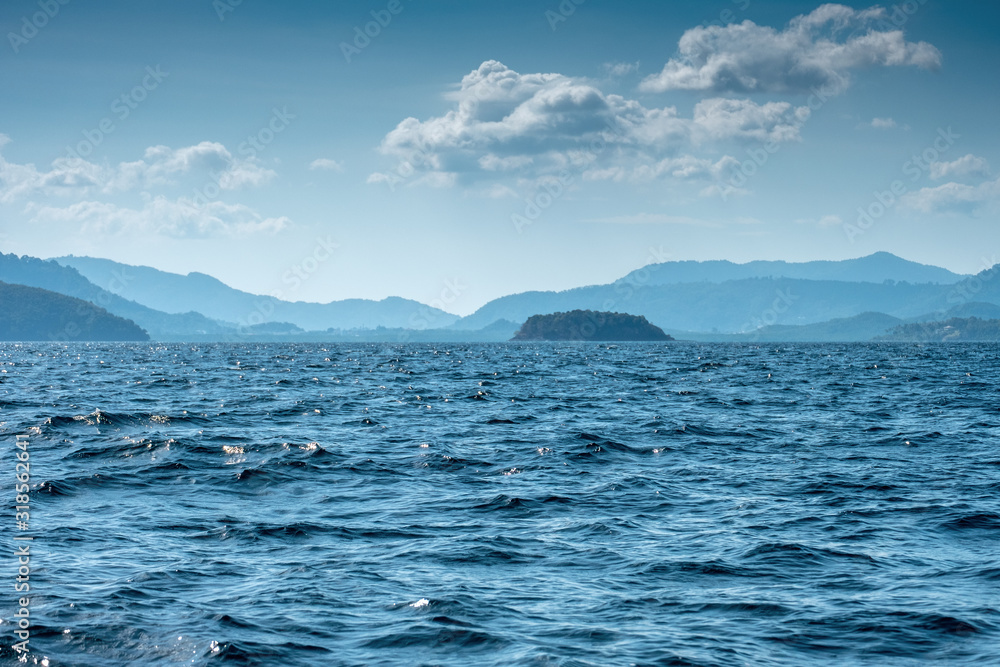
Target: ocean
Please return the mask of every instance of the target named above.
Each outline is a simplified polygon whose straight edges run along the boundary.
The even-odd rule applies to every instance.
[[[515,344],[78,344],[3,344],[0,348],[0,446],[4,496],[0,658],[10,664],[83,665],[784,665],[999,665],[1000,659],[1000,347],[994,345],[790,345],[533,343]]]

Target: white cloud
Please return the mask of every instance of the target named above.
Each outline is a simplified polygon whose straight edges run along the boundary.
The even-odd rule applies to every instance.
[[[991,181],[987,181],[976,186],[951,182],[935,187],[924,188],[918,191],[906,194],[901,200],[905,206],[927,213],[957,211],[970,213],[985,205],[995,205],[1000,204],[1000,178]]]
[[[54,160],[48,170],[38,169],[35,165],[10,163],[0,153],[0,204],[28,200],[25,210],[32,223],[73,225],[88,233],[117,233],[135,231],[180,237],[239,236],[248,234],[278,232],[289,224],[287,217],[264,218],[248,206],[217,201],[208,191],[210,186],[218,191],[263,185],[277,174],[264,168],[253,158],[235,158],[222,144],[201,141],[198,145],[174,149],[164,146],[154,146],[147,149],[140,160],[109,166],[101,165],[76,157],[62,157]],[[169,198],[149,191],[178,185],[177,178],[194,178],[193,198]],[[141,208],[130,208],[111,202],[93,200],[94,195],[119,195],[136,190],[143,201]],[[79,200],[67,207],[37,200],[65,199],[69,197]],[[0,133],[0,148],[10,141]]]
[[[629,169],[619,166],[601,169],[592,169],[583,173],[584,180],[643,181],[650,181],[665,177],[669,177],[684,181],[721,181],[740,165],[737,159],[727,155],[717,160],[696,157],[691,155],[685,155],[674,158],[667,158],[654,162],[639,164]]]
[[[95,164],[69,158],[59,158],[53,162],[53,168],[48,171],[39,171],[32,163],[20,164],[8,162],[4,156],[0,153],[0,202],[9,203],[39,191],[55,195],[76,193],[100,187],[107,178],[107,170]],[[4,134],[0,134],[0,149],[10,142],[10,138]]]
[[[990,172],[988,161],[984,158],[968,154],[951,162],[935,162],[930,164],[930,175],[932,179],[937,180],[967,176],[988,176]]]
[[[518,198],[518,194],[511,188],[505,185],[497,183],[493,183],[490,187],[486,189],[485,194],[486,197],[494,199],[511,198]]]
[[[664,214],[638,213],[640,214],[587,219],[581,221],[585,222],[610,224],[641,225],[652,224],[663,225],[676,225],[718,228],[723,225],[713,221],[685,216],[676,216]]]
[[[634,72],[638,72],[640,62],[628,63],[616,62],[614,63],[606,63],[603,65],[603,69],[610,77],[622,77]]]
[[[843,225],[843,221],[838,215],[824,215],[818,219],[807,218],[794,220],[796,224],[813,225],[822,228],[829,228],[840,227]]]
[[[697,103],[692,118],[682,118],[674,107],[647,109],[637,101],[602,92],[589,82],[552,73],[519,74],[496,61],[488,61],[462,79],[459,89],[448,96],[456,105],[445,114],[425,121],[407,117],[384,138],[379,151],[397,161],[393,171],[370,175],[369,183],[424,182],[439,185],[516,175],[535,179],[567,168],[615,179],[615,174],[644,174],[666,159],[681,156],[686,149],[725,142],[783,142],[796,140],[810,110],[783,102],[756,103],[749,100],[709,99]],[[660,168],[661,174],[672,174],[670,169]]]
[[[877,129],[892,129],[897,127],[897,124],[895,120],[891,118],[873,118],[870,123],[870,127]]]
[[[799,130],[811,114],[808,107],[794,107],[786,102],[769,102],[762,105],[746,100],[716,98],[702,101],[697,104],[694,111],[694,124],[696,131],[706,133],[709,140],[720,140],[731,138],[750,140],[763,143],[792,141],[799,140]]]
[[[78,225],[82,231],[87,233],[116,234],[126,232],[145,232],[176,237],[242,236],[258,233],[276,233],[291,223],[286,217],[265,219],[247,206],[216,201],[199,203],[183,197],[173,201],[158,195],[157,197],[147,197],[142,209],[133,209],[106,202],[82,201],[66,207],[41,206],[36,204],[28,204],[27,211],[33,223],[46,224],[56,223]]]
[[[274,171],[262,167],[255,158],[236,158],[221,144],[213,142],[202,142],[197,145],[175,149],[164,146],[154,146],[146,149],[142,159],[132,162],[123,162],[114,167],[104,166],[76,157],[61,157],[54,160],[48,170],[40,170],[33,164],[19,164],[8,162],[0,153],[0,202],[6,203],[34,196],[82,196],[98,192],[106,194],[134,190],[145,190],[176,185],[178,176],[200,177],[202,186],[213,183],[223,190],[233,190],[249,186],[258,187],[267,183],[277,175]],[[9,137],[0,133],[0,149],[9,141]]]
[[[930,69],[940,66],[941,55],[937,48],[926,42],[906,42],[902,31],[888,24],[886,9],[877,6],[866,10],[856,10],[840,4],[824,4],[809,14],[797,16],[781,31],[746,20],[737,24],[698,27],[687,30],[679,41],[678,55],[667,62],[661,72],[643,80],[639,88],[646,92],[664,92],[670,90],[693,90],[717,93],[782,92],[807,93],[819,88],[833,95],[848,88],[851,70],[879,66],[915,66]]]
[[[319,158],[312,161],[308,167],[312,170],[328,170],[338,172],[343,172],[344,169],[343,164],[335,160],[327,158]]]

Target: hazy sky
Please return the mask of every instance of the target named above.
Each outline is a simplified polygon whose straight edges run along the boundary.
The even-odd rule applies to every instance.
[[[961,272],[977,272],[1000,253],[1000,135],[996,127],[1000,96],[1000,4],[991,0],[914,0],[886,6],[757,0],[677,1],[566,0],[501,2],[408,0],[361,2],[233,0],[5,0],[0,6],[0,250],[36,256],[91,255],[183,273],[200,270],[244,290],[312,301],[400,295],[468,314],[493,297],[533,289],[560,289],[611,281],[644,264],[671,259],[842,259],[884,250]]]

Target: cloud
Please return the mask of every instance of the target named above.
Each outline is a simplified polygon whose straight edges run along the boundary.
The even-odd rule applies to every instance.
[[[247,206],[219,201],[208,193],[211,186],[217,188],[216,192],[263,185],[277,174],[263,167],[253,158],[235,158],[221,143],[203,142],[196,145],[174,149],[164,146],[154,146],[145,150],[142,159],[113,166],[101,165],[76,157],[61,157],[53,161],[49,169],[38,169],[35,165],[10,163],[0,153],[0,204],[29,199],[25,211],[34,224],[72,224],[89,233],[120,233],[134,231],[180,237],[237,236],[259,233],[274,233],[291,224],[286,217],[265,218]],[[161,194],[153,195],[149,190],[177,186],[179,177],[196,178],[192,198],[169,198]],[[141,208],[130,208],[111,202],[94,200],[92,195],[118,195],[137,190],[142,202]],[[81,200],[67,206],[38,203],[37,199],[64,199],[69,197]],[[0,148],[10,142],[9,137],[0,133]]]
[[[448,96],[455,106],[445,114],[423,121],[408,117],[384,137],[379,151],[396,161],[394,171],[372,174],[368,182],[394,184],[400,181],[438,185],[508,177],[538,178],[567,169],[592,173],[631,174],[642,166],[647,172],[667,158],[677,158],[694,147],[705,148],[728,142],[795,142],[810,110],[783,102],[758,103],[739,99],[708,99],[697,103],[691,118],[681,117],[675,107],[649,108],[618,95],[604,93],[589,82],[554,73],[519,74],[496,61],[488,61],[463,78],[457,90]],[[662,175],[672,171],[662,167]]]
[[[664,214],[638,213],[640,214],[587,219],[581,220],[584,222],[610,224],[637,225],[655,224],[660,225],[676,225],[718,228],[723,226],[713,221],[685,216],[676,216]]]
[[[702,101],[697,104],[694,111],[694,124],[698,131],[706,133],[709,140],[720,140],[735,138],[763,143],[772,142],[798,141],[800,129],[810,115],[809,107],[794,107],[786,102],[769,102],[762,105],[746,100],[716,98]]]
[[[984,158],[968,154],[952,162],[935,162],[930,164],[930,175],[932,179],[937,180],[967,176],[988,176],[990,172],[988,161]]]
[[[638,71],[640,62],[628,63],[617,62],[613,63],[604,63],[602,67],[606,74],[615,78],[622,77]]]
[[[794,220],[798,224],[813,225],[822,228],[827,228],[842,227],[843,223],[842,219],[839,216],[830,214],[817,219],[807,218]]]
[[[895,120],[891,118],[873,118],[870,123],[870,127],[877,129],[892,129],[897,127],[897,124]]]
[[[701,158],[690,155],[683,155],[675,158],[666,158],[656,162],[637,165],[629,169],[619,166],[601,169],[592,169],[583,173],[584,180],[643,181],[652,181],[666,176],[683,181],[719,181],[739,167],[739,160],[728,155],[716,160]]]
[[[824,4],[811,13],[794,17],[783,30],[758,25],[748,20],[735,24],[697,27],[687,30],[679,41],[678,55],[667,62],[661,72],[644,79],[640,85],[641,91],[657,93],[673,90],[692,90],[721,94],[761,92],[807,93],[819,89],[835,95],[849,87],[851,70],[880,66],[915,66],[933,70],[941,65],[941,52],[928,42],[906,42],[901,31],[891,24],[887,11],[879,6],[859,11],[840,4]]]
[[[332,159],[326,158],[319,158],[312,161],[308,167],[312,170],[328,170],[338,172],[343,172],[344,169],[343,164]]]
[[[906,207],[927,213],[946,212],[960,212],[971,213],[985,205],[993,205],[1000,204],[1000,178],[991,181],[987,181],[976,186],[951,182],[935,187],[929,187],[904,195],[901,201]]]
[[[178,185],[177,178],[183,176],[201,177],[200,185],[213,183],[223,190],[234,190],[249,186],[256,187],[264,185],[277,175],[274,171],[262,167],[255,158],[236,158],[222,144],[206,141],[192,146],[173,149],[166,146],[154,146],[146,149],[142,159],[131,162],[123,162],[113,167],[90,162],[78,157],[61,157],[54,160],[48,170],[38,168],[33,164],[19,164],[8,162],[0,153],[0,202],[6,203],[34,196],[84,196],[94,193],[106,194],[136,190],[147,190]],[[0,148],[10,141],[8,136],[0,134]]]
[[[144,232],[182,238],[202,238],[216,236],[242,236],[260,233],[276,233],[291,224],[287,217],[264,218],[248,207],[241,204],[230,204],[218,201],[199,203],[183,197],[176,200],[170,200],[162,196],[148,197],[142,209],[125,208],[109,202],[82,201],[66,207],[42,206],[30,203],[26,209],[33,223],[44,224],[76,224],[85,233],[116,234],[127,232]]]

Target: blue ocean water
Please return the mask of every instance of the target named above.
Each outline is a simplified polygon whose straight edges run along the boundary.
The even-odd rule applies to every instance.
[[[13,554],[13,536],[32,536],[30,663],[57,665],[835,665],[1000,664],[1000,347],[993,345],[708,345],[676,344],[294,345],[5,344],[0,350],[0,405],[6,553]],[[14,523],[15,440],[28,434],[31,466],[31,529],[18,533]],[[0,555],[1,657],[16,665],[13,630],[15,557]]]

